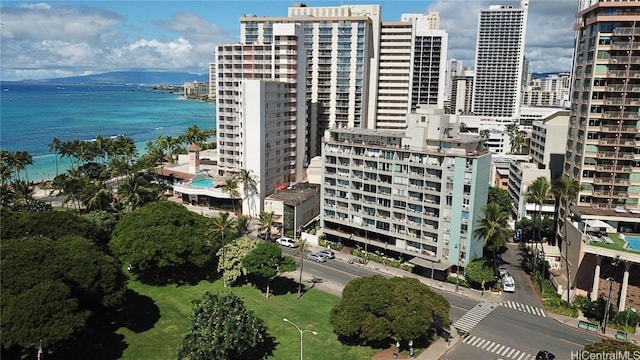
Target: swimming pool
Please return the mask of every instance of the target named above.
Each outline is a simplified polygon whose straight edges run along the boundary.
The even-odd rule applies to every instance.
[[[627,243],[629,248],[636,251],[640,251],[640,236],[634,235],[629,235],[625,234],[625,239]]]
[[[202,179],[195,182],[191,182],[191,184],[190,185],[194,187],[211,187],[214,179],[210,178],[204,178],[206,179]]]

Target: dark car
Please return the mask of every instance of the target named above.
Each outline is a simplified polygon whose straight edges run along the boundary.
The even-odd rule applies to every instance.
[[[538,360],[554,360],[556,359],[555,355],[546,350],[540,350],[537,354],[535,359]]]
[[[275,242],[280,236],[277,234],[271,233],[269,238],[268,233],[258,233],[257,237],[260,239],[267,241]]]

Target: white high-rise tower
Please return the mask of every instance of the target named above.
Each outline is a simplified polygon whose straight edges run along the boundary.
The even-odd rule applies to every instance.
[[[528,0],[522,0],[520,9],[505,5],[492,5],[486,10],[480,11],[478,26],[475,60],[475,70],[473,104],[473,111],[475,115],[503,118],[513,118],[519,115],[520,102],[524,56],[524,51],[528,6]]]

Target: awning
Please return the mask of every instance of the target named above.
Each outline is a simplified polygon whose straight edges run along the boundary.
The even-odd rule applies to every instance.
[[[605,222],[600,220],[586,220],[585,222],[587,226],[587,227],[596,228],[600,228],[613,229],[613,226],[612,226]]]
[[[443,271],[448,269],[453,265],[445,261],[436,262],[426,259],[418,257],[415,257],[411,259],[410,258],[409,262],[422,267],[431,269],[432,267],[436,270]]]

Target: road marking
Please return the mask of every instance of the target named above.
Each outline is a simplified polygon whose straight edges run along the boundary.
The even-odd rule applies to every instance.
[[[496,308],[496,305],[491,303],[479,303],[474,307],[463,315],[463,316],[453,323],[453,326],[460,331],[468,333],[474,327],[485,317]]]
[[[519,303],[511,300],[507,300],[500,303],[499,305],[513,309],[519,311],[542,317],[546,317],[546,313],[545,313],[544,309],[539,308],[534,306]]]
[[[502,357],[507,358],[514,360],[533,360],[535,356],[526,352],[497,343],[496,342],[468,334],[467,334],[462,337],[462,342],[468,345],[470,345],[489,352],[494,353]]]

